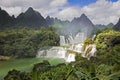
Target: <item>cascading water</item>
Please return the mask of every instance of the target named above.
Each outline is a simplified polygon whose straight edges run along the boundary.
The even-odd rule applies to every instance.
[[[79,53],[82,53],[83,47],[83,43],[78,43],[80,44],[73,44],[69,49]]]
[[[82,56],[88,58],[89,61],[90,58],[90,57],[94,56],[92,57],[96,56],[96,50],[97,52],[96,45],[94,44],[93,44],[86,46],[86,47],[83,53],[82,52]]]
[[[90,52],[90,57],[95,56],[96,56],[96,50],[97,52],[96,45],[94,43],[92,46],[92,50]]]
[[[69,54],[66,60],[66,62],[71,62],[75,61],[75,54]]]
[[[62,46],[67,44],[71,44],[80,43],[84,41],[86,37],[85,38],[85,34],[81,32],[78,32],[75,36],[75,37],[74,39],[72,34],[68,35],[68,37],[66,39],[65,36],[60,36],[60,45]]]
[[[96,36],[97,35],[93,35],[92,40],[94,40]]]
[[[97,52],[95,44],[91,44],[86,46],[85,50],[83,50],[83,46],[84,46],[83,42],[85,39],[86,38],[84,33],[78,32],[80,33],[76,34],[77,35],[73,38],[72,34],[67,37],[67,38],[64,36],[60,36],[60,46],[67,46],[67,44],[69,44],[68,46],[70,47],[66,48],[68,47],[53,47],[49,49],[45,50],[38,51],[38,55],[37,53],[36,57],[42,57],[57,58],[64,58],[62,59],[66,60],[66,62],[71,62],[75,61],[75,53],[78,52],[76,53],[81,53],[82,56],[88,58],[89,61],[90,57],[95,56],[96,50]],[[94,35],[92,39],[96,38],[95,37]]]
[[[66,52],[65,48],[61,47],[53,47],[51,48],[46,50],[42,50],[38,51],[38,53],[36,57],[45,57],[58,58],[65,58],[66,56]]]
[[[65,36],[60,36],[60,45],[63,46],[66,44]]]
[[[70,44],[73,44],[74,42],[73,36],[71,35],[69,35],[68,38]]]
[[[60,47],[53,47],[47,50],[42,50],[37,52],[39,53],[35,56],[38,58],[40,57],[53,58],[64,58],[62,59],[66,60],[66,62],[70,62],[75,61],[75,54],[73,54],[67,53],[67,52],[66,48]]]
[[[75,43],[83,42],[85,38],[85,37],[84,33],[80,32],[78,33],[77,34],[75,37],[74,42]]]
[[[37,58],[46,56],[46,50],[42,50],[38,51],[38,52],[36,56]]]
[[[66,56],[66,50],[62,47],[52,47],[51,49],[47,50],[47,54],[46,57],[59,58],[65,58]]]

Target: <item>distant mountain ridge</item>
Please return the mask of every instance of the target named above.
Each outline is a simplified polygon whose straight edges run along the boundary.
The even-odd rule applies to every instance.
[[[15,19],[13,15],[12,17],[4,10],[0,9],[0,29],[4,28],[15,27],[29,27],[33,28],[38,29],[43,26],[46,27],[51,26],[55,26],[56,24],[56,26],[60,25],[61,26],[60,31],[61,29],[62,33],[66,34],[66,35],[71,33],[74,34],[78,32],[85,32],[87,36],[90,36],[93,31],[95,28],[94,24],[91,21],[85,14],[83,14],[79,17],[75,18],[70,22],[71,21],[63,21],[57,18],[53,18],[49,16],[48,15],[45,19],[38,11],[36,11],[31,7],[29,7],[25,12],[20,14],[19,14]]]
[[[95,27],[99,29],[112,28],[113,28],[114,24],[113,23],[109,23],[108,25],[96,24]]]
[[[44,20],[44,16],[43,18],[40,13],[32,9],[34,8],[31,7],[29,8],[28,9],[25,13],[21,13],[16,19],[16,22],[18,26],[29,26],[33,27],[38,28],[41,26],[47,26],[47,24],[45,23],[47,23],[45,19]]]
[[[49,16],[48,15],[45,19],[39,12],[35,11],[32,7],[29,7],[27,11],[23,13],[20,13],[15,19],[14,16],[10,16],[4,9],[3,11],[0,7],[0,15],[1,13],[0,18],[0,26],[4,26],[3,23],[5,24],[9,22],[12,22],[13,20],[13,25],[14,23],[16,27],[16,24],[20,26],[30,26],[35,27],[46,26],[55,24],[55,22],[63,23],[64,25],[64,22],[66,23],[66,21],[64,21],[62,21],[56,18],[52,18]],[[82,18],[83,17],[88,17],[84,14],[82,14],[81,17],[81,18],[74,18],[71,23],[76,23],[76,20],[78,22],[82,22],[84,25],[85,21],[84,23],[84,18]],[[92,24],[90,20],[88,21]],[[69,21],[68,22],[69,24]]]
[[[120,17],[119,20],[115,26],[114,25],[113,29],[118,30],[120,30]]]
[[[25,27],[24,26],[26,27],[39,28],[42,26],[46,27],[48,26],[52,26],[56,24],[57,23],[63,26],[67,26],[77,28],[82,28],[83,31],[86,26],[86,29],[89,25],[90,28],[101,28],[99,29],[105,28],[110,26],[111,27],[115,26],[114,27],[114,29],[120,30],[119,24],[120,26],[120,19],[119,22],[114,26],[112,23],[109,24],[105,26],[106,25],[100,25],[102,24],[96,25],[94,25],[88,17],[84,14],[83,14],[79,17],[74,18],[71,22],[69,21],[63,21],[59,19],[50,17],[51,16],[47,16],[45,19],[38,11],[36,11],[31,7],[30,7],[25,11],[27,12],[21,13],[15,18],[13,14],[13,16],[10,16],[4,9],[3,11],[0,7],[0,29],[4,28],[15,27],[21,26]],[[72,29],[71,27],[70,29]]]

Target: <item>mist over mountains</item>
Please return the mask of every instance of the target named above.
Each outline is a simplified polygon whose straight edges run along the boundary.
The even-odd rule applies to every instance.
[[[84,14],[83,14],[79,17],[74,18],[72,21],[63,21],[57,18],[53,18],[49,16],[48,15],[45,19],[38,11],[36,11],[31,7],[29,7],[27,11],[23,13],[19,14],[15,19],[14,15],[12,16],[10,16],[4,9],[3,11],[0,7],[0,29],[2,29],[14,27],[28,27],[32,28],[39,29],[39,28],[44,26],[45,27],[52,26],[56,27],[61,31],[62,31],[61,33],[67,34],[72,33],[76,33],[81,31],[82,32],[86,32],[88,37],[90,34],[91,36],[91,31],[92,33],[95,28],[96,28],[96,24],[95,26],[88,17]],[[120,29],[120,19],[119,22],[115,25],[114,29]],[[100,26],[98,27],[102,26],[103,28],[107,26],[99,25],[97,25],[97,27]],[[113,26],[113,24],[109,24],[112,26]]]
[[[19,26],[26,26],[30,27],[28,26],[34,27],[47,26],[55,24],[57,22],[64,24],[67,22],[65,21],[61,21],[60,19],[49,17],[51,16],[47,16],[45,19],[38,11],[36,11],[31,7],[29,7],[27,11],[23,13],[20,13],[15,19],[14,15],[12,16],[10,16],[4,9],[3,11],[0,7],[0,15],[1,13],[0,17],[0,21],[1,27],[5,27],[3,26],[7,27],[8,26],[4,24],[7,24],[9,21],[9,23],[13,23],[15,27],[16,25]],[[83,21],[87,21],[87,16],[84,14],[82,14],[81,17],[77,18],[75,18],[70,22],[74,24],[79,23],[79,22],[84,24],[85,22]],[[93,26],[92,22],[89,20],[88,19],[88,24],[90,24],[90,22]],[[68,23],[70,23],[69,20]]]

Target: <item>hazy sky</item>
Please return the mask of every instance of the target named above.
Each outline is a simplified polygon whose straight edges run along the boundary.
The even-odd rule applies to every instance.
[[[32,7],[36,10],[40,12],[42,16],[47,17],[45,16],[49,15],[53,17],[56,17],[63,20],[71,20],[75,17],[79,17],[82,13],[85,13],[91,20],[94,24],[107,24],[111,22],[115,24],[118,20],[120,17],[120,0],[0,0],[0,7],[5,10],[11,15],[13,15],[18,16],[21,12],[25,12],[26,11],[28,7]]]

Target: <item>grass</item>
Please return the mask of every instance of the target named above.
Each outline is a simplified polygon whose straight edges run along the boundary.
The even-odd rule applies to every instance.
[[[8,72],[9,71],[13,69],[19,70],[22,71],[30,72],[32,69],[34,64],[41,62],[44,60],[48,60],[49,61],[51,65],[56,65],[60,63],[63,63],[65,61],[61,59],[57,59],[47,58],[48,59],[40,58],[26,58],[24,59],[18,59],[6,61],[0,61],[0,80],[2,80],[4,77]]]

